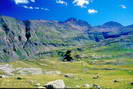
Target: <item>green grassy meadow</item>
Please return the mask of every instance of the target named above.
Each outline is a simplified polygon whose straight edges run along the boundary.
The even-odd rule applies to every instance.
[[[42,58],[34,60],[27,60],[11,62],[9,64],[13,66],[13,68],[20,68],[18,67],[24,68],[28,68],[32,67],[36,68],[40,68],[44,71],[61,71],[62,73],[63,74],[55,75],[42,74],[36,75],[20,75],[16,73],[14,73],[15,75],[5,78],[0,78],[0,88],[36,88],[38,87],[34,85],[39,82],[42,86],[47,83],[51,81],[60,79],[64,80],[65,84],[68,88],[76,88],[77,85],[81,87],[79,88],[84,88],[83,84],[87,84],[91,85],[96,84],[100,86],[101,86],[102,89],[133,89],[133,85],[129,84],[132,82],[133,82],[133,58],[128,54],[132,54],[133,50],[125,49],[120,49],[117,47],[116,49],[113,45],[111,49],[111,47],[107,47],[95,48],[96,49],[91,48],[83,47],[77,50],[77,47],[67,48],[73,50],[72,57],[77,61],[71,62],[63,62],[61,61],[61,57],[59,54],[57,57],[57,55],[49,57]],[[74,74],[74,78],[70,78],[64,77],[64,74]],[[63,49],[59,49],[55,51],[58,52],[59,52],[67,49],[64,48]],[[16,78],[21,76],[22,78],[22,80],[17,80]],[[99,78],[95,79],[94,78],[95,76],[99,76]],[[0,70],[0,74],[3,74],[2,70],[1,72]],[[118,80],[118,82],[114,82],[114,80]],[[3,64],[5,63],[0,63]],[[94,88],[89,88],[92,89]]]

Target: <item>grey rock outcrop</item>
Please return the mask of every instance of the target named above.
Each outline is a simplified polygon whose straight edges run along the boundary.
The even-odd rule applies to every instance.
[[[43,74],[42,69],[40,68],[17,68],[16,70],[18,74],[25,75],[29,75],[30,74],[34,75],[39,74]]]
[[[14,69],[12,66],[13,65],[6,64],[2,64],[4,65],[0,65],[0,70],[1,70],[7,75],[13,75],[12,71],[13,73]]]
[[[46,89],[57,89],[57,88],[61,89],[65,89],[66,86],[65,85],[63,80],[54,80],[56,81],[52,81],[44,85],[45,88],[46,86]]]
[[[58,75],[63,74],[59,71],[45,71],[44,74],[53,75]]]

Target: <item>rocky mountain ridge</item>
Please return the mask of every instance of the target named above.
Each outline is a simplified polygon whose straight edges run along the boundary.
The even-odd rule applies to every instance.
[[[55,49],[63,47],[78,46],[93,43],[97,44],[98,43],[105,40],[109,40],[108,43],[110,40],[119,39],[123,39],[127,38],[130,42],[131,40],[130,45],[132,41],[131,37],[133,33],[133,29],[132,25],[128,26],[124,26],[116,22],[110,21],[112,22],[108,22],[100,26],[92,26],[86,22],[81,20],[78,20],[74,18],[71,18],[63,22],[58,21],[38,20],[29,20],[23,21],[15,19],[11,17],[4,16],[0,16],[0,61],[3,62],[14,61],[18,59],[23,59],[41,56],[44,52],[48,52]],[[121,41],[119,42],[124,42],[122,41]]]

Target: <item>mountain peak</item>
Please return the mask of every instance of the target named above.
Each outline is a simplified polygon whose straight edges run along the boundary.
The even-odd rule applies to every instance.
[[[69,24],[73,24],[81,26],[86,26],[91,27],[90,23],[89,25],[87,21],[86,23],[86,21],[74,18],[70,18],[65,21],[63,22]]]
[[[106,27],[123,27],[123,25],[117,22],[113,21],[111,21],[104,23],[103,26]]]
[[[133,28],[133,24],[129,25],[125,27],[132,28]]]
[[[75,18],[70,18],[65,21],[66,22],[75,22],[79,21]]]

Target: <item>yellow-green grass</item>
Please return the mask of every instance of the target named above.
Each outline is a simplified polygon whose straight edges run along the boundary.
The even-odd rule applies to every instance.
[[[129,84],[132,82],[133,82],[133,68],[132,66],[124,65],[120,65],[102,64],[98,65],[99,61],[95,64],[89,64],[83,61],[71,62],[63,62],[56,60],[56,58],[53,60],[43,59],[31,61],[19,61],[10,63],[14,68],[21,67],[32,67],[41,68],[44,70],[48,71],[53,70],[51,71],[56,70],[61,71],[63,74],[59,75],[48,75],[44,74],[36,75],[19,75],[17,74],[14,76],[6,78],[1,78],[0,81],[0,87],[3,88],[36,88],[35,84],[39,82],[42,86],[43,85],[50,81],[61,79],[65,81],[66,86],[73,88],[75,88],[76,85],[83,87],[83,84],[91,84],[89,85],[95,84],[99,85],[104,89],[108,88],[115,89],[133,89],[133,86]],[[71,73],[75,75],[75,78],[65,78],[64,75],[65,74],[68,74],[66,73]],[[22,78],[22,80],[16,80],[17,76],[21,76]],[[113,60],[104,60],[103,63],[105,63],[109,61],[116,62]],[[94,79],[92,78],[98,75],[99,77],[98,79]],[[121,82],[114,83],[113,80],[117,80]],[[107,68],[112,68],[112,70],[108,70]],[[44,65],[41,64],[46,64]]]

